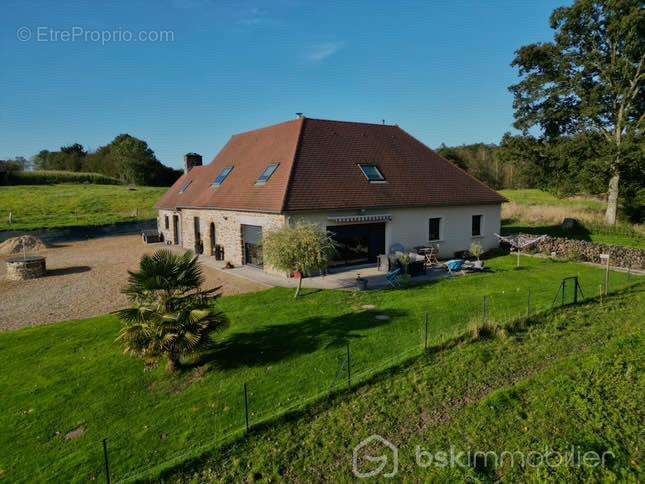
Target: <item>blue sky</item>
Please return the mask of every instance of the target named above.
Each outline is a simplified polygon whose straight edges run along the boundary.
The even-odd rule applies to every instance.
[[[179,168],[184,152],[197,151],[210,160],[233,134],[294,118],[295,111],[316,118],[395,123],[432,147],[475,142],[497,142],[512,125],[512,98],[506,88],[517,79],[510,65],[516,48],[531,42],[551,40],[548,16],[563,0],[371,2],[350,1],[334,2],[286,0],[235,2],[195,0],[58,2],[4,1],[0,33],[0,157],[31,156],[43,148],[53,150],[76,141],[92,149],[109,142],[119,133],[128,133],[146,140],[162,162]],[[128,35],[137,35],[166,35],[164,41],[124,41]],[[63,40],[65,33],[76,38]]]

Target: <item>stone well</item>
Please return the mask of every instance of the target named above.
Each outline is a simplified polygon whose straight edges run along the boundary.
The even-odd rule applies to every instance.
[[[9,280],[19,281],[41,277],[46,274],[46,260],[44,256],[30,256],[24,257],[20,256],[6,259],[6,266],[7,270],[6,277]]]

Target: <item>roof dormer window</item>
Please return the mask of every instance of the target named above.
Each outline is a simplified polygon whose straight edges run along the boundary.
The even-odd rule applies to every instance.
[[[215,188],[219,187],[224,182],[227,177],[231,172],[233,170],[233,166],[228,166],[230,167],[225,167],[219,174],[216,178],[212,185]]]
[[[192,180],[186,182],[179,192],[180,194],[186,192],[189,188],[192,183]]]
[[[359,166],[364,175],[368,180],[371,183],[385,182],[385,178],[376,165],[366,164],[359,164]]]
[[[260,176],[254,185],[258,186],[266,184],[278,167],[280,163],[275,163],[269,165]]]

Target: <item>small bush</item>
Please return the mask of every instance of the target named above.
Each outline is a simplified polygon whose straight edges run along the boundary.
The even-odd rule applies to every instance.
[[[4,183],[8,185],[41,185],[70,183],[84,183],[110,185],[117,185],[122,184],[118,179],[95,173],[60,171],[46,171],[34,171],[30,172],[24,171],[15,171],[7,173]]]

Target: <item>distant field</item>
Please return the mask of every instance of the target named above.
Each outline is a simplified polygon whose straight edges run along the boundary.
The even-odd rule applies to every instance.
[[[0,187],[0,230],[23,230],[47,228],[59,228],[79,226],[96,226],[120,222],[151,219],[157,217],[153,206],[167,189],[163,187],[137,187],[134,191],[125,186],[114,185],[72,184],[59,184],[57,185],[34,185],[6,186]],[[9,212],[12,212],[12,225],[9,224]]]
[[[614,228],[604,224],[604,214],[606,207],[606,202],[595,197],[580,197],[558,198],[551,194],[537,189],[519,189],[517,190],[502,190],[501,193],[511,201],[504,205],[502,212],[503,224],[502,231],[506,234],[519,232],[541,234],[592,241],[598,243],[645,248],[645,233],[642,226],[635,226],[624,222],[618,223]],[[560,228],[561,223],[564,218],[574,218],[580,220],[584,226],[574,231],[565,231]]]

